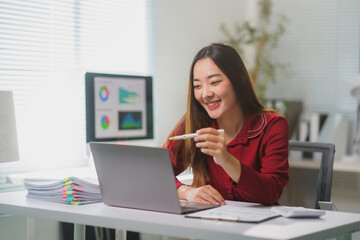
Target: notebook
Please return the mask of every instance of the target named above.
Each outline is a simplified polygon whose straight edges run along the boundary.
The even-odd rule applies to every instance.
[[[197,203],[179,200],[176,187],[175,179],[168,150],[165,148],[160,148],[137,146],[121,145],[110,143],[100,143],[90,142],[90,148],[92,153],[101,191],[103,202],[107,205],[121,207],[179,214],[183,214],[217,207],[220,205]]]

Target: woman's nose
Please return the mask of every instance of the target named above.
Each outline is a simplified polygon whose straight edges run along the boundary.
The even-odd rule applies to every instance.
[[[203,99],[211,98],[214,94],[211,90],[210,87],[203,87],[203,90],[202,95]]]

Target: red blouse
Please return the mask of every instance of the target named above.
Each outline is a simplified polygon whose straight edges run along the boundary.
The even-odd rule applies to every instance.
[[[236,158],[241,162],[241,175],[238,183],[234,182],[228,175],[221,166],[217,165],[211,156],[208,156],[208,162],[207,169],[209,174],[210,180],[207,184],[211,185],[218,190],[225,200],[232,200],[254,202],[270,205],[278,201],[284,188],[288,182],[288,173],[289,171],[288,156],[289,129],[287,120],[282,116],[272,113],[261,114],[263,115],[249,116],[245,119],[244,125],[239,133],[231,142],[227,144],[227,150]],[[171,150],[171,145],[168,141],[164,146],[168,147],[173,162],[175,175],[179,174],[185,170],[182,163],[175,160]],[[218,129],[216,121],[212,121],[211,127]],[[176,179],[177,188],[183,184]]]

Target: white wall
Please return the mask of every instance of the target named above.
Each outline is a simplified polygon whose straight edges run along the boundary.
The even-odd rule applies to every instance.
[[[186,111],[186,105],[188,82],[189,70],[194,56],[201,48],[213,42],[224,41],[224,36],[220,30],[221,23],[225,23],[231,28],[236,21],[240,22],[244,19],[247,6],[248,6],[244,0],[228,0],[224,1],[212,0],[154,0],[155,8],[155,25],[156,27],[154,59],[155,63],[154,78],[154,99],[155,105],[154,114],[155,132],[156,144],[161,146],[169,133],[180,117]]]
[[[309,0],[298,1],[294,0],[273,0],[274,15],[282,13],[286,15],[289,21],[285,35],[281,39],[278,47],[274,52],[273,58],[278,61],[290,63],[292,67],[292,74],[288,78],[279,79],[276,85],[270,86],[266,95],[271,98],[283,98],[303,101],[306,112],[317,112],[329,114],[342,114],[350,120],[350,129],[341,129],[349,134],[348,143],[352,142],[356,119],[356,99],[350,95],[350,89],[358,79],[359,69],[359,34],[360,18],[359,14],[360,4],[359,0],[319,0],[315,1]],[[347,150],[350,151],[350,145]]]

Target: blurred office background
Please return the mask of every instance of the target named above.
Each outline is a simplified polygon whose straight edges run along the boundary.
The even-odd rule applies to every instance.
[[[56,1],[38,0],[30,1],[10,0],[0,2],[0,90],[12,90],[14,95],[19,143],[20,161],[2,164],[0,168],[1,183],[5,182],[8,174],[51,169],[63,167],[81,167],[89,164],[85,140],[85,100],[84,73],[88,71],[110,73],[148,75],[153,76],[154,126],[154,139],[128,142],[150,146],[162,146],[169,132],[185,111],[189,70],[194,55],[203,47],[213,42],[228,41],[220,27],[223,23],[233,32],[235,25],[248,21],[256,25],[259,17],[259,8],[257,1],[249,0],[181,0],[88,1],[76,0]],[[273,60],[289,63],[291,72],[278,77],[275,84],[269,84],[264,98],[302,101],[302,118],[316,114],[329,115],[340,114],[348,123],[346,128],[339,129],[346,134],[342,140],[347,142],[342,154],[351,154],[357,119],[357,101],[349,92],[358,79],[360,66],[359,60],[360,56],[360,2],[356,0],[319,0],[315,1],[273,0],[271,20],[275,29],[278,17],[281,13],[287,17],[286,29],[272,53]],[[360,180],[360,162],[354,164],[351,171],[346,167],[334,175],[333,199],[340,210],[359,212]],[[5,239],[22,239],[25,233],[26,219],[21,217],[0,218],[0,231]],[[48,239],[59,229],[56,223],[39,220],[37,239]],[[250,66],[254,50],[247,46],[245,56]],[[335,160],[341,162],[341,155]]]

